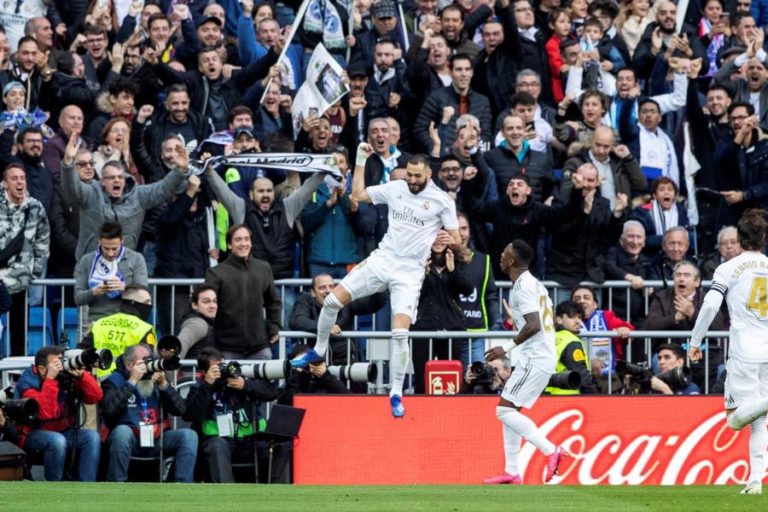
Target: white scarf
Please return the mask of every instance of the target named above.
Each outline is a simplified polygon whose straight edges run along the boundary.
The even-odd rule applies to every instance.
[[[539,31],[535,26],[532,26],[527,29],[523,29],[519,28],[518,29],[520,36],[532,42],[536,42],[535,34]]]
[[[329,50],[336,50],[346,48],[346,41],[344,35],[340,16],[336,8],[330,0],[310,0],[306,13],[304,21],[304,28],[307,32],[314,33],[318,33],[322,32],[323,40],[323,45]]]
[[[651,213],[655,229],[655,234],[660,235],[664,234],[669,228],[678,226],[679,222],[677,205],[673,204],[669,210],[664,210],[660,204],[655,199],[651,201]]]
[[[660,176],[665,176],[669,178],[679,187],[680,180],[677,159],[674,147],[670,138],[661,128],[657,128],[655,134],[646,129],[645,127],[638,123],[639,131],[640,153],[640,166],[657,171]]]
[[[89,278],[88,282],[89,288],[93,288],[107,281],[114,279],[118,279],[122,282],[126,281],[118,269],[118,265],[125,253],[125,246],[121,245],[120,249],[116,258],[112,262],[106,259],[101,252],[101,246],[97,248],[92,266],[89,274]],[[118,291],[110,291],[105,295],[109,298],[117,298],[122,294]]]
[[[390,67],[386,72],[382,73],[378,67],[374,65],[374,78],[377,84],[381,85],[383,83],[395,77],[395,71],[394,67]]]

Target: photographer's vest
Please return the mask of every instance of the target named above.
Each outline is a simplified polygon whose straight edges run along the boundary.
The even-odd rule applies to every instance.
[[[224,437],[233,437],[239,439],[248,437],[255,434],[255,427],[260,433],[266,429],[266,419],[259,417],[256,422],[249,419],[248,415],[244,408],[244,404],[238,403],[238,400],[232,398],[228,401],[222,392],[216,391],[211,394],[211,406],[209,406],[209,411],[214,417],[205,419],[201,423],[201,431],[204,436],[215,437],[219,436],[218,416],[228,414],[232,414],[233,426],[234,427],[233,436],[221,436]],[[245,403],[251,405],[250,401]]]
[[[459,304],[464,315],[467,328],[466,330],[472,332],[478,332],[487,331],[489,327],[488,322],[488,313],[486,301],[487,288],[489,280],[493,278],[490,262],[490,256],[475,251],[470,262],[465,265],[462,271],[467,278],[474,286],[472,293],[466,296],[461,294],[459,297]]]
[[[581,348],[585,363],[588,369],[590,368],[588,358],[583,341],[577,336],[571,332],[565,329],[561,329],[556,334],[556,354],[557,362],[555,372],[558,373],[568,371],[568,368],[561,362],[561,356],[564,349],[573,342],[578,342]],[[565,389],[547,386],[544,392],[553,395],[575,395],[580,394],[580,389]]]
[[[119,312],[100,319],[93,323],[91,329],[95,349],[109,349],[112,353],[114,363],[106,370],[97,370],[97,377],[102,378],[110,375],[115,369],[115,360],[124,353],[127,347],[143,342],[153,345],[157,344],[155,331],[153,326],[134,315]]]

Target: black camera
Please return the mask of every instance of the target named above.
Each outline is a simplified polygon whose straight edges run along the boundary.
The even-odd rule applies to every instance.
[[[493,381],[496,375],[496,368],[485,363],[477,361],[471,364],[470,368],[470,372],[475,378],[472,384],[481,385],[490,385]]]
[[[39,409],[39,405],[37,401],[31,398],[21,399],[14,399],[12,390],[10,387],[0,391],[0,408],[9,419],[23,423],[31,422],[37,419]]]
[[[690,384],[691,372],[690,368],[684,366],[680,366],[659,374],[657,378],[668,385],[673,390],[682,389],[686,387]]]
[[[76,349],[66,350],[63,355],[63,361],[62,366],[65,371],[84,370],[90,371],[95,367],[102,370],[106,370],[111,366],[113,359],[113,355],[109,349],[100,349],[90,348],[84,350]]]
[[[624,360],[617,360],[616,365],[616,373],[623,378],[624,376],[628,376],[640,382],[650,382],[653,376],[653,374],[647,363],[640,363],[638,364],[630,363]]]
[[[575,390],[580,388],[582,382],[582,378],[578,371],[571,370],[557,373],[552,375],[549,380],[548,386],[563,389]]]
[[[240,364],[236,361],[232,361],[228,362],[223,362],[219,364],[219,368],[222,380],[233,378],[241,377],[243,372]]]

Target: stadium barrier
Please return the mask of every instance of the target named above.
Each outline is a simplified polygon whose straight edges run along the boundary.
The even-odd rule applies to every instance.
[[[393,420],[386,397],[304,395],[295,397],[295,406],[307,409],[294,456],[294,482],[303,485],[480,484],[483,479],[502,472],[504,467],[502,428],[495,415],[498,396],[405,397],[406,413],[404,420]],[[588,485],[642,485],[743,484],[748,476],[748,429],[736,433],[726,426],[722,397],[592,397],[542,397],[526,415],[532,418],[553,443],[563,446],[572,456],[566,458],[554,483]],[[527,441],[520,452],[520,468],[524,484],[540,484],[544,481],[545,458]]]

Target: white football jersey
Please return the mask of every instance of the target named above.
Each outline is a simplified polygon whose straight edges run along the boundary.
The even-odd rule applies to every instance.
[[[509,304],[512,310],[514,326],[519,332],[525,324],[524,315],[535,312],[539,314],[541,330],[520,345],[519,354],[519,362],[523,363],[526,359],[535,367],[548,372],[554,373],[556,362],[556,348],[554,318],[554,314],[552,302],[544,285],[533,276],[530,272],[526,271],[517,278],[511,291]]]
[[[768,257],[761,253],[748,251],[718,266],[713,276],[712,290],[722,293],[726,300],[731,320],[729,350],[729,357],[745,362],[753,363],[768,362]]]
[[[439,188],[430,180],[424,189],[418,194],[411,193],[405,180],[394,180],[385,184],[367,187],[367,193],[374,204],[386,204],[388,208],[388,229],[379,245],[380,249],[402,258],[413,259],[423,265],[429,256],[438,232],[442,229],[451,230],[458,230],[455,202],[448,194]]]

